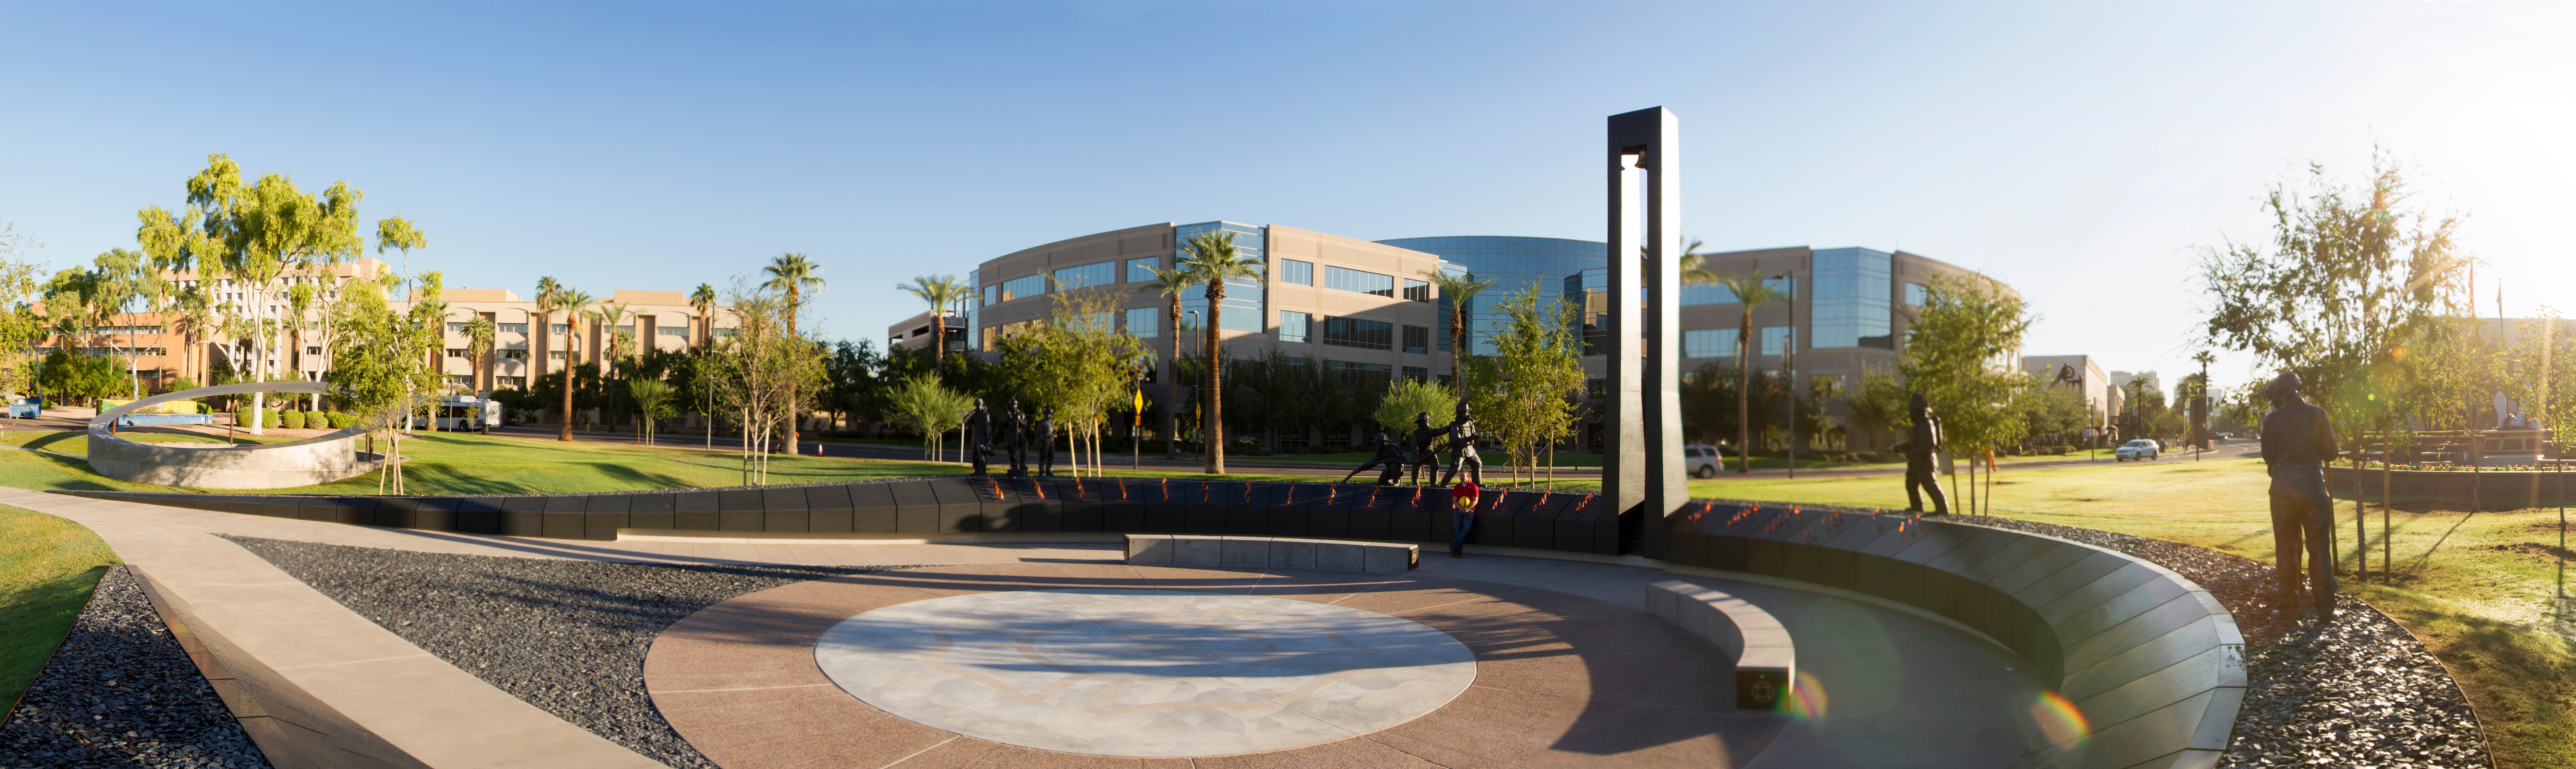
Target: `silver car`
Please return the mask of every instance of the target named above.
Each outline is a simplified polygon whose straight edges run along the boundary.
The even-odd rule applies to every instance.
[[[2156,459],[2160,451],[2160,446],[2156,441],[2149,439],[2136,439],[2119,446],[2115,453],[2115,461],[2125,461],[2133,459],[2143,461]]]
[[[1692,477],[1705,479],[1716,477],[1723,468],[1724,458],[1717,447],[1706,444],[1689,444],[1684,447],[1687,474]]]

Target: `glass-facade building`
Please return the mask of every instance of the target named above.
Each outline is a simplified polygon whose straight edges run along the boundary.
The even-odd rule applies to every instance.
[[[1891,253],[1862,248],[1816,249],[1811,258],[1812,337],[1808,346],[1819,349],[1850,348],[1894,349],[1891,313]]]
[[[1584,301],[1572,292],[1579,291],[1583,272],[1606,267],[1606,243],[1556,238],[1502,236],[1448,236],[1381,240],[1376,243],[1433,254],[1462,268],[1469,279],[1494,279],[1493,285],[1469,300],[1463,312],[1471,354],[1494,355],[1491,338],[1501,319],[1490,310],[1514,294],[1535,289],[1544,301]],[[1451,307],[1447,296],[1439,297],[1440,325],[1433,341],[1436,350],[1449,350]],[[1593,320],[1587,312],[1587,327]]]
[[[1226,331],[1265,332],[1264,276],[1257,274],[1248,278],[1239,277],[1227,280],[1220,323]],[[1230,222],[1219,221],[1176,226],[1172,235],[1177,260],[1193,239],[1205,233],[1221,231],[1234,233],[1233,245],[1242,257],[1267,263],[1265,233],[1261,227]],[[1183,324],[1203,329],[1208,315],[1204,289],[1195,289],[1185,293],[1181,304]]]

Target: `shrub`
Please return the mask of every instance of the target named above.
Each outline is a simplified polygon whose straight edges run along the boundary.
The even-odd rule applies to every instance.
[[[280,413],[279,420],[282,427],[288,429],[303,429],[305,421],[303,413],[295,410],[285,410]]]
[[[340,412],[330,412],[326,414],[327,422],[332,429],[347,429],[356,425],[357,419],[356,415]]]
[[[281,427],[280,413],[273,409],[257,409],[245,407],[234,412],[236,424],[246,426],[256,424],[263,428]]]
[[[316,410],[303,412],[304,422],[308,429],[324,429],[332,427],[325,412]]]

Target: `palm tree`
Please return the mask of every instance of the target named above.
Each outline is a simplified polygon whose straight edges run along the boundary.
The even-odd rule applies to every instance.
[[[1203,432],[1207,435],[1204,472],[1211,474],[1225,473],[1221,386],[1221,310],[1226,281],[1236,278],[1260,278],[1266,263],[1260,257],[1242,255],[1235,245],[1233,231],[1215,230],[1195,236],[1181,249],[1188,254],[1186,268],[1206,283],[1205,296],[1208,314],[1206,338],[1207,367]]]
[[[700,319],[701,334],[700,345],[710,342],[712,337],[712,310],[717,300],[716,292],[710,284],[702,283],[690,294],[688,301]]]
[[[1167,334],[1171,353],[1166,358],[1173,367],[1173,379],[1167,387],[1166,393],[1178,392],[1178,364],[1180,352],[1180,326],[1182,293],[1199,282],[1187,268],[1152,269],[1154,279],[1146,284],[1149,289],[1167,298]],[[1165,412],[1166,459],[1174,458],[1176,442],[1173,438],[1177,432],[1177,409],[1166,407]],[[1176,404],[1178,399],[1166,398]]]
[[[801,252],[788,252],[774,259],[771,264],[761,269],[772,277],[763,286],[767,288],[782,290],[787,294],[789,309],[787,320],[790,337],[796,336],[796,310],[801,308],[801,291],[806,288],[819,289],[826,287],[826,282],[816,274],[822,269]]]
[[[601,302],[584,314],[603,335],[603,354],[600,359],[599,376],[608,402],[603,408],[605,418],[614,432],[615,388],[609,385],[616,363],[628,347],[632,339],[624,338],[620,328],[632,320],[626,305]]]
[[[487,358],[494,348],[497,329],[496,324],[489,318],[479,314],[466,324],[465,333],[469,339],[469,350],[470,362],[474,369],[475,381],[479,384],[485,380],[484,375],[489,364]]]
[[[1467,334],[1463,324],[1464,307],[1473,296],[1492,286],[1496,279],[1475,280],[1465,276],[1447,274],[1436,269],[1423,271],[1424,278],[1436,287],[1440,298],[1447,299],[1452,306],[1452,316],[1450,320],[1452,343],[1450,366],[1454,380],[1459,383],[1462,394],[1465,379],[1460,363],[1467,350],[1465,342]]]
[[[446,381],[443,362],[447,331],[446,326],[451,307],[444,299],[423,299],[414,306],[424,311],[429,319],[426,331],[436,343],[427,350],[427,370],[437,373],[439,381]],[[434,432],[438,430],[434,410],[427,424],[428,430]]]
[[[952,275],[918,276],[910,283],[898,285],[897,289],[911,294],[931,305],[934,358],[934,372],[944,370],[945,331],[944,314],[948,308],[966,300],[973,295],[973,287]]]
[[[552,313],[556,306],[555,300],[565,287],[563,283],[551,276],[541,277],[536,287],[535,300],[538,318],[531,337],[542,342],[550,339]],[[534,371],[530,380],[531,386],[545,375],[545,364],[551,350],[547,347],[532,351]]]
[[[1709,273],[1686,260],[1684,264],[1687,273],[1695,273],[1704,277],[1688,282],[1706,282],[1723,286],[1733,293],[1741,309],[1738,344],[1740,381],[1739,386],[1739,473],[1749,473],[1750,441],[1749,401],[1752,348],[1752,314],[1757,305],[1788,299],[1786,291],[1774,287],[1758,274],[1720,275]]]
[[[572,441],[571,425],[573,402],[573,357],[571,352],[576,346],[581,316],[580,309],[592,303],[592,297],[584,292],[566,287],[559,287],[550,303],[540,305],[549,314],[555,311],[563,311],[567,321],[566,343],[567,363],[563,371],[563,399],[559,441]]]

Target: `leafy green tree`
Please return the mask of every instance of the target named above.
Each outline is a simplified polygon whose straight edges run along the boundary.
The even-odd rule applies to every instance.
[[[972,409],[974,395],[946,388],[933,374],[917,374],[891,389],[888,395],[889,417],[922,433],[928,459],[936,460],[940,456],[942,435],[962,425],[964,416]]]
[[[2024,443],[2036,447],[2071,445],[2080,439],[2081,432],[2090,420],[2090,406],[2084,392],[2077,387],[2048,384],[2035,384],[2021,390],[2013,406],[2022,413],[2025,424]]]
[[[431,333],[425,333],[418,318],[395,312],[379,283],[361,282],[350,285],[347,343],[338,352],[336,364],[325,376],[337,395],[362,421],[383,432],[392,443],[392,457],[380,479],[380,491],[388,487],[396,494],[403,489],[400,460],[401,422],[427,405],[437,384],[435,376],[424,363],[426,351],[438,341]]]
[[[1049,313],[1027,328],[1001,337],[996,343],[1005,368],[1011,375],[1010,387],[1029,409],[1054,409],[1057,423],[1077,439],[1076,468],[1084,446],[1097,461],[1097,430],[1116,401],[1124,399],[1133,368],[1148,355],[1140,340],[1113,327],[1114,311],[1125,302],[1126,292],[1095,288],[1054,292]]]
[[[843,340],[835,344],[832,353],[824,362],[826,381],[824,393],[826,404],[843,415],[853,430],[863,421],[882,421],[885,413],[888,383],[882,376],[886,364],[884,358],[876,353],[871,342]]]
[[[1428,414],[1437,425],[1454,413],[1456,397],[1449,388],[1419,380],[1405,379],[1390,384],[1371,415],[1372,420],[1400,442],[1412,431],[1417,415]]]
[[[952,275],[923,275],[915,277],[911,283],[898,285],[897,289],[912,294],[931,306],[933,343],[932,347],[933,369],[943,368],[945,345],[945,314],[949,309],[973,296],[973,287]]]
[[[1186,255],[1182,267],[1204,283],[1208,314],[1205,349],[1210,360],[1224,360],[1221,344],[1221,316],[1227,281],[1239,278],[1256,279],[1262,275],[1264,261],[1259,257],[1242,254],[1234,243],[1235,233],[1218,230],[1199,234],[1181,249]],[[1206,366],[1205,405],[1202,415],[1206,438],[1205,473],[1224,474],[1225,431],[1220,366]]]
[[[240,167],[225,154],[210,154],[207,166],[186,183],[189,214],[173,219],[147,220],[146,226],[195,221],[201,237],[163,233],[161,243],[194,243],[186,248],[203,267],[210,260],[220,273],[232,278],[248,296],[236,306],[238,330],[246,333],[251,349],[241,359],[260,361],[270,360],[272,320],[265,308],[273,305],[280,278],[290,271],[311,265],[335,263],[354,257],[363,249],[356,206],[363,192],[337,181],[319,195],[300,191],[286,175],[271,173],[245,185]],[[379,224],[380,235],[396,235],[411,247],[425,246],[425,238],[398,217]],[[263,364],[247,375],[263,381],[274,375]],[[251,394],[254,408],[263,407],[265,393]]]
[[[1886,438],[1891,431],[1912,426],[1907,407],[1908,393],[1902,381],[1897,377],[1882,371],[1870,371],[1863,374],[1860,390],[1845,399],[1847,417],[1853,429],[1868,438],[1869,446],[1876,447],[1892,445]]]
[[[2368,179],[2356,187],[2336,181],[2322,164],[2310,163],[2303,189],[2280,183],[2267,188],[2262,206],[2272,220],[2271,247],[2232,242],[2200,250],[2201,279],[2212,303],[2204,331],[2215,346],[2252,353],[2264,366],[2299,373],[2309,399],[2327,410],[2350,444],[2366,429],[2396,427],[2409,415],[2436,416],[2447,408],[2445,388],[2408,387],[2427,378],[2453,374],[2402,353],[2409,338],[2438,345],[2447,331],[2430,322],[2438,303],[2461,287],[2469,261],[2454,241],[2461,217],[2415,207],[2403,169],[2386,148],[2375,148]]]
[[[1936,276],[1930,281],[1927,302],[1915,310],[1898,369],[1909,386],[1926,397],[1953,448],[1978,458],[2026,431],[2021,412],[2010,407],[2021,389],[2031,385],[2033,378],[2009,366],[2008,356],[2018,350],[2031,322],[2022,300],[1983,277]]]
[[[1738,389],[1739,407],[1737,420],[1739,427],[1739,473],[1749,473],[1751,434],[1752,363],[1755,351],[1753,336],[1753,312],[1758,306],[1790,298],[1788,292],[1772,285],[1758,274],[1716,275],[1697,267],[1697,260],[1684,259],[1694,282],[1704,282],[1724,286],[1735,296],[1741,312],[1737,345],[1739,382]]]
[[[1488,379],[1491,390],[1478,412],[1479,423],[1506,442],[1515,474],[1527,467],[1535,474],[1538,451],[1573,432],[1586,377],[1581,361],[1578,308],[1543,298],[1535,285],[1509,296],[1498,307],[1502,321],[1492,340],[1496,351],[1492,361],[1498,376]]]
[[[74,354],[59,348],[47,355],[40,367],[37,382],[47,396],[58,401],[82,403],[92,403],[116,393],[122,384],[112,362],[105,358]]]
[[[819,358],[821,346],[806,339],[798,332],[797,323],[804,310],[803,291],[826,288],[826,281],[817,274],[822,270],[801,252],[788,252],[774,259],[771,264],[764,267],[763,272],[771,276],[764,286],[784,293],[786,306],[786,337],[810,344],[811,353]],[[783,439],[787,453],[796,454],[798,450],[798,424],[807,410],[803,406],[810,398],[807,391],[791,390],[787,398],[787,407],[783,412]]]

